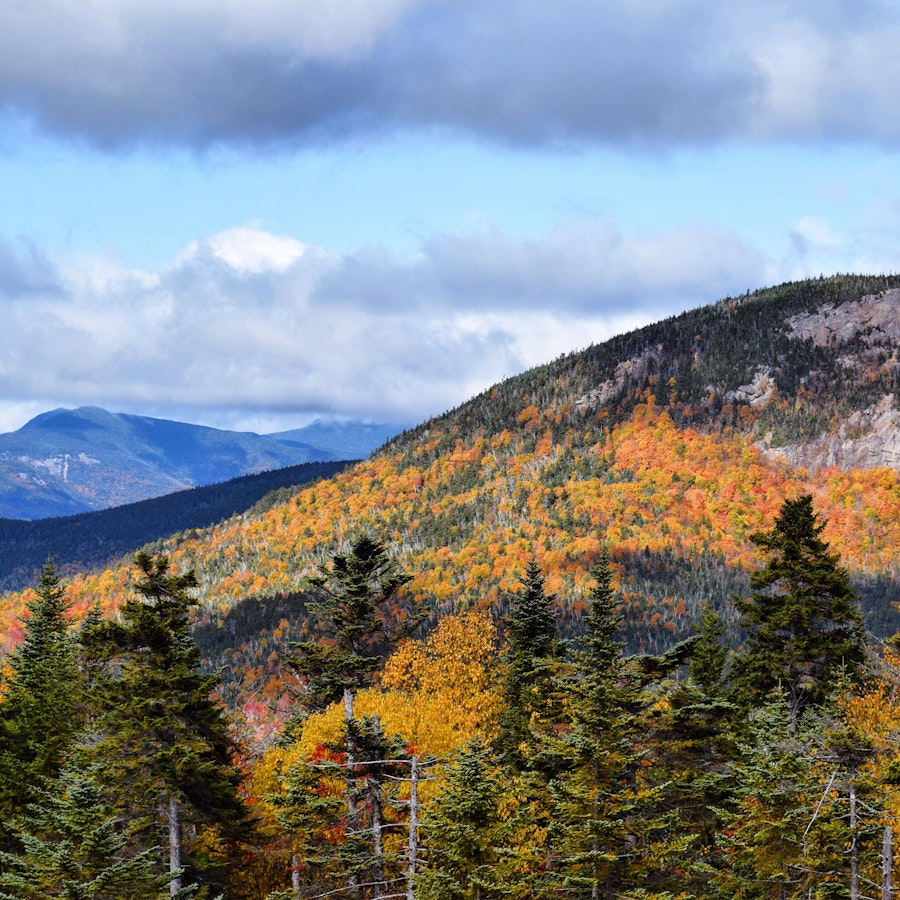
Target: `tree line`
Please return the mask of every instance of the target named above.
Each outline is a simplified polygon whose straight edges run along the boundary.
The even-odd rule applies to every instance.
[[[900,662],[890,647],[873,652],[847,572],[821,537],[824,526],[808,495],[785,501],[771,529],[752,536],[767,561],[751,575],[750,596],[734,598],[746,636],[737,653],[726,648],[720,618],[708,603],[693,634],[659,655],[626,653],[620,632],[619,576],[605,551],[594,569],[580,639],[563,639],[540,565],[529,561],[500,621],[493,713],[482,715],[451,754],[437,756],[379,715],[359,712],[364,692],[386,692],[382,673],[390,658],[414,669],[409,640],[421,620],[403,592],[409,580],[384,543],[366,534],[354,539],[309,580],[308,607],[318,637],[296,644],[287,662],[297,677],[296,706],[275,747],[288,762],[265,781],[243,778],[266,759],[247,755],[214,692],[219,677],[204,673],[187,624],[195,575],[172,573],[167,558],[137,554],[134,595],[111,621],[94,612],[74,628],[66,615],[65,591],[52,564],[46,566],[30,608],[23,642],[5,661],[0,719],[0,898],[138,898],[183,897],[498,900],[502,898],[833,898],[892,897],[892,819],[897,810]],[[469,647],[459,642],[428,677],[435,693],[453,655],[468,660]],[[331,714],[335,726],[316,737],[315,728]]]

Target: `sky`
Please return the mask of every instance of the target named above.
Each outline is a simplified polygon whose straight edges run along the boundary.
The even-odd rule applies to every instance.
[[[291,429],[323,416],[412,425],[445,411],[504,378],[649,322],[767,285],[833,272],[894,273],[900,265],[900,0],[615,0],[73,0],[0,2],[0,431],[12,431],[43,410],[84,405],[261,433]]]

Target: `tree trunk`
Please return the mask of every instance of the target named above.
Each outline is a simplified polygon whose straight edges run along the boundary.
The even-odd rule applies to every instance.
[[[299,854],[294,852],[291,857],[291,879],[292,889],[295,897],[300,898],[301,894],[301,885],[300,870],[301,860]]]
[[[168,799],[169,854],[169,870],[172,877],[170,883],[170,895],[174,896],[182,889],[181,864],[181,833],[179,809],[175,798],[170,795]]]
[[[380,898],[385,887],[384,880],[383,820],[383,809],[381,791],[381,786],[376,779],[370,779],[368,787],[372,813],[373,855],[373,883],[372,894],[373,898]]]
[[[413,756],[411,762],[411,783],[410,806],[407,889],[407,900],[414,900],[414,888],[417,865],[418,843],[418,786],[419,774],[417,757]]]
[[[883,838],[882,863],[882,881],[881,896],[882,900],[892,900],[892,879],[893,857],[893,850],[892,829],[890,825],[886,825]]]
[[[851,876],[850,895],[852,900],[859,900],[860,884],[858,866],[858,836],[856,779],[850,781],[850,815],[851,845],[850,850]]]
[[[354,718],[354,694],[350,688],[344,688],[345,720],[347,727],[346,770],[347,800],[347,809],[348,813],[347,826],[348,833],[355,834],[359,828],[359,822],[358,809],[355,795],[356,791],[355,762],[356,749],[352,733],[352,725]],[[361,900],[363,900],[364,892],[357,872],[351,872],[348,881],[351,893]]]

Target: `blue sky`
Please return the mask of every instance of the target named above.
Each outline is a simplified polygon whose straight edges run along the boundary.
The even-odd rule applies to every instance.
[[[784,280],[840,271],[895,272],[900,244],[900,9],[895,2],[828,0],[727,5],[703,0],[539,0],[139,0],[89,4],[65,0],[0,5],[0,294],[5,334],[0,366],[0,430],[12,430],[46,408],[89,404],[229,428],[280,431],[321,415],[415,423],[518,371],[663,316]]]

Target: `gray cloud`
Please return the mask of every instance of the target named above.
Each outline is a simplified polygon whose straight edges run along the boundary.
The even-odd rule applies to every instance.
[[[38,0],[0,5],[0,105],[17,110],[52,133],[79,136],[92,143],[110,147],[152,142],[203,147],[224,143],[255,145],[318,143],[407,129],[444,129],[509,144],[567,146],[780,139],[897,142],[900,132],[899,57],[900,9],[884,0],[762,0],[753,4],[726,4],[705,0],[572,0],[554,5],[538,0],[363,0],[338,4],[325,0],[270,0],[252,4],[235,0],[161,0],[153,4],[130,0],[111,5]]]
[[[218,421],[258,418],[266,411],[325,412],[394,421],[417,421],[455,405],[502,378],[612,334],[761,282],[764,261],[734,236],[701,229],[628,236],[607,225],[572,222],[539,239],[517,240],[495,231],[463,236],[434,237],[412,260],[399,260],[374,247],[343,257],[253,228],[233,229],[187,247],[172,263],[151,271],[130,270],[101,257],[46,262],[42,286],[19,289],[34,253],[18,246],[0,247],[0,301],[6,350],[0,365],[0,395],[19,406],[47,398],[66,406],[90,403],[136,411],[152,408],[198,421],[198,410],[223,409]]]

